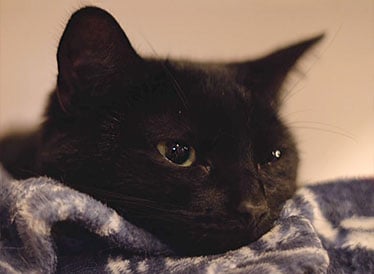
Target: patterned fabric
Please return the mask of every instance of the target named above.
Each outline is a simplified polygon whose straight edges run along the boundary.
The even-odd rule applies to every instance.
[[[12,179],[0,166],[0,273],[161,273],[374,273],[374,179],[355,179],[310,186],[301,188],[294,197],[285,204],[279,220],[275,223],[273,229],[255,242],[241,248],[218,255],[195,257],[177,257],[163,244],[148,233],[131,224],[111,209],[87,195],[80,193],[46,177],[35,178],[19,181]],[[61,221],[68,221],[65,227],[70,227],[73,233],[61,236],[58,229]]]

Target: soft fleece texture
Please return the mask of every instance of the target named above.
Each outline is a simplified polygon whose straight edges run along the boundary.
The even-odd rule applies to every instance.
[[[241,248],[218,255],[195,257],[178,257],[165,245],[148,233],[126,221],[126,216],[121,217],[112,209],[90,197],[74,190],[46,177],[32,178],[23,181],[13,180],[0,166],[0,273],[155,273],[374,273],[374,178],[366,179],[339,180],[325,184],[309,186],[299,189],[295,196],[285,204],[280,217],[272,229],[257,241]],[[70,235],[51,237],[59,234],[52,227],[60,221],[68,221],[79,236]]]

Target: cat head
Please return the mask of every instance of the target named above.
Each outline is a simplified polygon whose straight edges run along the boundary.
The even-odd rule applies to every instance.
[[[287,74],[302,54],[322,37],[317,37],[277,51],[257,60],[226,63],[202,63],[142,58],[136,53],[122,29],[112,16],[99,8],[87,7],[76,12],[69,21],[61,39],[58,50],[58,84],[51,97],[43,129],[43,141],[40,160],[42,173],[53,177],[108,204],[133,223],[151,232],[167,243],[180,254],[199,254],[216,253],[235,248],[255,240],[270,229],[283,204],[294,192],[298,160],[295,144],[288,130],[279,118],[280,98],[279,91]]]

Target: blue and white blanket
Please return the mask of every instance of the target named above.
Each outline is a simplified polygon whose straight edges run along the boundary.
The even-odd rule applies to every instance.
[[[163,244],[148,233],[126,221],[126,216],[121,217],[115,211],[86,195],[78,192],[48,178],[42,177],[19,181],[12,179],[0,166],[0,273],[164,273],[374,273],[374,178],[337,181],[329,183],[304,187],[299,190],[294,197],[285,204],[280,217],[272,229],[257,241],[241,248],[218,255],[195,257],[177,257]],[[61,221],[67,221],[74,231],[79,231],[83,237],[53,237],[55,229]]]

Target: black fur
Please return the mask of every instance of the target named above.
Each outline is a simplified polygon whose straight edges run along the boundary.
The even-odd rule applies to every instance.
[[[153,233],[181,254],[204,254],[221,252],[238,247],[255,240],[270,229],[284,202],[294,193],[298,158],[295,144],[288,130],[279,119],[278,112],[280,106],[279,91],[285,77],[300,56],[322,37],[317,37],[278,51],[258,60],[232,63],[201,63],[148,59],[141,58],[131,46],[125,34],[110,14],[98,8],[88,7],[76,12],[71,18],[62,36],[58,51],[58,80],[56,89],[51,95],[44,123],[33,136],[29,152],[8,148],[9,138],[0,145],[1,161],[18,178],[39,175],[48,175],[76,189],[89,194],[113,207],[127,219]],[[163,141],[182,141],[196,149],[196,161],[189,167],[181,167],[165,159],[156,148]],[[271,155],[277,150],[282,153],[280,158]],[[27,164],[20,162],[26,154],[28,158]]]

